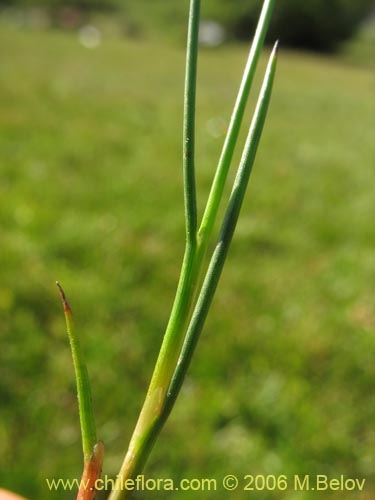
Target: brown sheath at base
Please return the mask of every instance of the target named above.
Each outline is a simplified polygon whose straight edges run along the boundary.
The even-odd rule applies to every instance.
[[[100,478],[101,474],[103,461],[104,451],[104,444],[100,441],[94,446],[94,450],[89,460],[85,460],[83,472],[79,491],[77,496],[77,500],[94,500],[96,494],[96,490],[95,488],[97,480]]]

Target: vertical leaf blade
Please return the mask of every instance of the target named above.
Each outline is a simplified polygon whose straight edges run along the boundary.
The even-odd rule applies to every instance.
[[[217,243],[210,262],[185,338],[178,363],[169,388],[164,412],[168,414],[173,406],[183,382],[210,307],[225,261],[237,222],[249,179],[265,121],[271,96],[276,67],[278,46],[276,42],[269,61],[257,105],[234,183],[228,206]]]
[[[195,178],[195,113],[196,91],[197,67],[199,26],[200,8],[200,0],[192,0],[190,5],[188,35],[187,44],[186,71],[184,101],[183,147],[183,163],[184,185],[186,231],[187,243],[194,243],[196,239],[197,223],[196,193]]]
[[[85,463],[89,460],[93,453],[94,448],[97,443],[96,431],[92,400],[91,389],[88,372],[83,353],[81,348],[79,339],[74,328],[71,309],[62,287],[59,282],[56,282],[64,308],[64,312],[73,361],[74,366],[77,390],[79,410],[82,439],[82,444]]]
[[[199,230],[199,234],[203,244],[207,245],[216,218],[234,151],[237,141],[247,102],[261,51],[274,7],[275,0],[265,0],[262,9],[240,86],[222,151],[202,220]]]

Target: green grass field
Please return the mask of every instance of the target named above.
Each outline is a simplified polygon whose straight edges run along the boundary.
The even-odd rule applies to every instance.
[[[61,305],[54,282],[60,280],[68,293],[85,350],[92,382],[99,435],[106,444],[104,473],[113,477],[118,471],[150,377],[172,303],[184,247],[184,229],[181,160],[181,136],[184,48],[154,42],[107,39],[94,51],[83,48],[74,34],[25,32],[0,25],[0,337],[0,486],[15,490],[33,500],[71,499],[72,491],[48,492],[45,478],[73,478],[81,475],[82,459],[74,377]],[[319,499],[370,499],[375,415],[373,405],[374,356],[373,155],[373,74],[341,60],[284,51],[282,47],[269,116],[231,252],[195,358],[176,407],[151,456],[145,473],[152,478],[217,478],[218,492],[144,492],[138,499],[269,499],[308,500],[318,498],[316,491],[293,491],[291,478],[296,474],[367,478],[364,493],[320,491]],[[232,46],[200,54],[197,132],[197,176],[200,210],[206,199],[247,54],[247,47]],[[243,492],[246,474],[285,475],[291,480],[287,491]],[[225,492],[219,484],[226,474],[238,475],[241,486],[234,492]],[[252,111],[259,86],[259,78],[249,100]],[[260,75],[265,67],[265,54],[260,65]]]

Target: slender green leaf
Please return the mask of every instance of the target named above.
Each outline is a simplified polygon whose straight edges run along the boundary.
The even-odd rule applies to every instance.
[[[190,6],[188,36],[187,46],[186,69],[185,87],[184,104],[183,146],[183,161],[184,183],[186,230],[187,242],[194,243],[196,239],[197,221],[196,195],[195,176],[195,166],[194,162],[195,152],[195,112],[196,90],[197,66],[198,43],[199,27],[200,5],[200,0],[192,0]]]
[[[82,350],[80,344],[79,339],[75,332],[72,317],[72,311],[60,283],[56,282],[61,298],[63,304],[67,330],[74,366],[77,390],[82,439],[83,452],[86,463],[89,460],[97,443],[96,430],[92,403],[91,388],[87,368]]]
[[[278,43],[276,43],[270,58],[255,112],[236,177],[219,237],[195,308],[186,335],[179,359],[167,396],[165,412],[169,413],[179,392],[189,365],[210,307],[225,261],[237,222],[262,132],[270,100],[276,67]]]
[[[228,130],[211,189],[199,231],[200,240],[204,242],[205,246],[207,245],[217,214],[236,144],[250,91],[259,58],[271,17],[275,2],[275,0],[265,0],[262,9],[253,41],[235,104],[232,114]]]

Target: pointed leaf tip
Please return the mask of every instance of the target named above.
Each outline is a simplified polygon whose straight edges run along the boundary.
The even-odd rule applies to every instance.
[[[64,310],[64,312],[71,312],[71,309],[63,289],[61,285],[58,281],[56,281],[56,285],[57,285],[60,296],[63,304]]]

